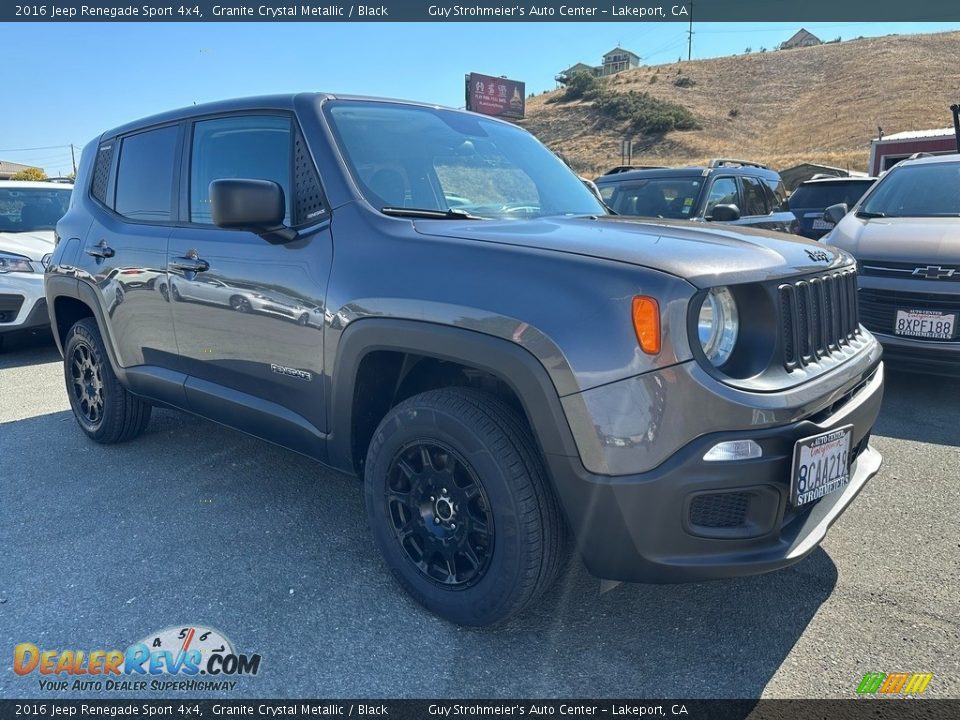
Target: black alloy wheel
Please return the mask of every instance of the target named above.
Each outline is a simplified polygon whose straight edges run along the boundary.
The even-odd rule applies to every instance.
[[[389,470],[384,497],[386,512],[398,541],[409,559],[425,576],[442,585],[452,588],[468,586],[481,578],[486,570],[493,551],[494,525],[488,498],[475,471],[456,451],[439,441],[423,439],[408,444],[395,454]]]

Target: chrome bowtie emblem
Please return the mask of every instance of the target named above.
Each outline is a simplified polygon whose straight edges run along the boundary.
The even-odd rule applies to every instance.
[[[831,258],[830,254],[824,251],[820,250],[815,250],[805,249],[806,254],[807,253],[811,260],[815,261],[824,262],[829,262]]]
[[[949,268],[945,268],[938,266],[929,265],[924,267],[918,267],[913,271],[912,275],[923,277],[927,279],[939,279],[952,277],[955,273],[957,269]]]

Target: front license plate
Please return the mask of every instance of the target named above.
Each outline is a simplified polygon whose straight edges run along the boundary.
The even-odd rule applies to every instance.
[[[846,486],[850,479],[850,455],[853,425],[848,425],[828,432],[798,440],[794,446],[791,502],[796,507],[819,499]]]
[[[815,229],[821,229],[828,230],[834,228],[834,224],[821,218],[813,219],[812,228]]]
[[[898,310],[896,312],[896,318],[894,330],[896,335],[933,339],[952,339],[955,331],[957,315],[953,313],[944,313],[939,311],[925,310]]]

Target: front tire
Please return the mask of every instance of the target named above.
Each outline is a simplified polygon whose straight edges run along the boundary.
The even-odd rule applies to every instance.
[[[383,418],[369,446],[365,471],[365,499],[371,530],[388,566],[401,585],[421,604],[444,619],[463,625],[486,625],[503,621],[532,603],[552,584],[568,554],[566,528],[530,431],[514,410],[494,396],[470,389],[454,388],[424,392],[397,405]]]
[[[64,345],[64,371],[67,393],[77,422],[88,436],[98,443],[109,444],[130,440],[140,435],[148,425],[152,406],[128,392],[118,381],[111,366],[97,325],[93,318],[83,318],[68,331]]]

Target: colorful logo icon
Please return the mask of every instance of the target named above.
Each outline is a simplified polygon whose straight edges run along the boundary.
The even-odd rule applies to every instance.
[[[856,690],[857,694],[885,694],[890,695],[895,694],[918,695],[923,693],[926,689],[933,677],[933,673],[916,673],[900,672],[892,673],[873,672],[865,674]]]

